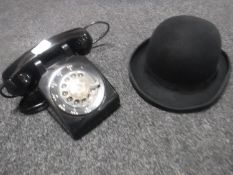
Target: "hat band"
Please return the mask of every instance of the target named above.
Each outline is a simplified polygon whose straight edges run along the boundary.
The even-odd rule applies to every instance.
[[[151,70],[150,66],[147,66],[146,73],[147,73],[149,77],[154,77],[150,79],[153,81],[156,81],[158,83],[162,86],[167,87],[169,89],[177,91],[190,92],[197,91],[203,89],[204,89],[210,85],[213,80],[214,80],[217,75],[217,71],[213,74],[207,79],[204,81],[200,83],[194,84],[186,84],[170,82],[169,81],[164,79],[157,75]]]

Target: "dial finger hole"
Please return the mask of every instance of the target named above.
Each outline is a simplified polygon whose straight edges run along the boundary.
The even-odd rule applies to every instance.
[[[76,105],[80,103],[80,101],[79,100],[75,100],[74,103]]]
[[[68,86],[66,84],[61,84],[63,85],[60,87],[65,88]]]
[[[78,77],[83,77],[84,75],[84,74],[80,72],[76,75],[78,75]]]
[[[70,75],[72,76],[70,77],[75,78],[76,76],[76,74],[74,73]]]
[[[74,99],[72,97],[68,97],[67,100],[69,102],[70,102]]]
[[[62,94],[63,96],[67,96],[68,94],[68,92],[67,91],[63,91]]]

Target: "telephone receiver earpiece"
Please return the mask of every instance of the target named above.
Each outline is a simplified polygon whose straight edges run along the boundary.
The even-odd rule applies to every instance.
[[[87,30],[83,28],[78,29],[81,30],[78,32],[81,32],[77,35],[78,36],[73,38],[69,41],[67,41],[67,44],[71,49],[74,54],[85,55],[89,54],[92,48],[93,42],[93,40],[91,36]]]
[[[109,31],[109,24],[105,22],[101,21],[91,23],[83,28],[77,28],[61,33],[50,38],[42,41],[37,45],[22,55],[5,70],[2,75],[3,83],[0,88],[1,95],[7,98],[12,98],[18,96],[24,96],[28,94],[35,89],[42,74],[46,71],[46,67],[51,64],[54,60],[56,58],[61,54],[70,56],[71,55],[86,55],[90,52],[92,48],[97,47],[93,45],[103,38]],[[98,38],[94,42],[87,29],[96,24],[103,24],[107,26],[106,31]],[[3,93],[4,87],[10,95]]]

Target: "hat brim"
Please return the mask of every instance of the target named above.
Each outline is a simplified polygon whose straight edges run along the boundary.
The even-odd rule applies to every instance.
[[[146,50],[149,42],[149,38],[139,46],[133,54],[129,63],[129,75],[132,85],[143,99],[153,105],[168,111],[179,112],[190,112],[203,109],[208,107],[217,101],[223,92],[228,81],[230,76],[230,72],[231,68],[227,54],[223,50],[217,68],[217,72],[216,76],[207,87],[194,91],[189,92],[185,92],[174,90],[163,85],[157,80],[149,75],[146,69]]]

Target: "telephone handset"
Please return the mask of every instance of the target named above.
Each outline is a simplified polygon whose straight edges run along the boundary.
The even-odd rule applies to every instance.
[[[109,30],[109,24],[105,22],[99,21],[91,24],[83,28],[78,28],[64,32],[42,41],[37,45],[25,53],[14,62],[4,71],[2,76],[3,82],[0,91],[3,97],[11,98],[19,96],[23,96],[19,106],[20,111],[26,114],[37,113],[47,108],[52,115],[73,138],[77,139],[81,137],[105,118],[107,117],[119,107],[119,97],[116,91],[102,74],[85,56],[90,52],[93,47],[98,47],[93,45],[105,36]],[[93,40],[87,29],[96,24],[106,24],[107,30],[97,40]],[[9,94],[3,93],[4,87]]]
[[[62,54],[59,52],[65,52],[67,48],[65,47],[69,47],[70,51],[75,54],[85,55],[89,53],[92,47],[92,39],[89,33],[85,29],[81,28],[77,28],[60,34],[52,37],[49,39],[41,41],[40,43],[25,53],[20,57],[13,63],[4,71],[2,76],[4,85],[7,90],[11,95],[16,96],[22,96],[28,93],[32,89],[34,89],[34,86],[38,83],[34,81],[39,78],[44,71],[45,66],[48,62],[57,57],[51,57],[51,54]]]

